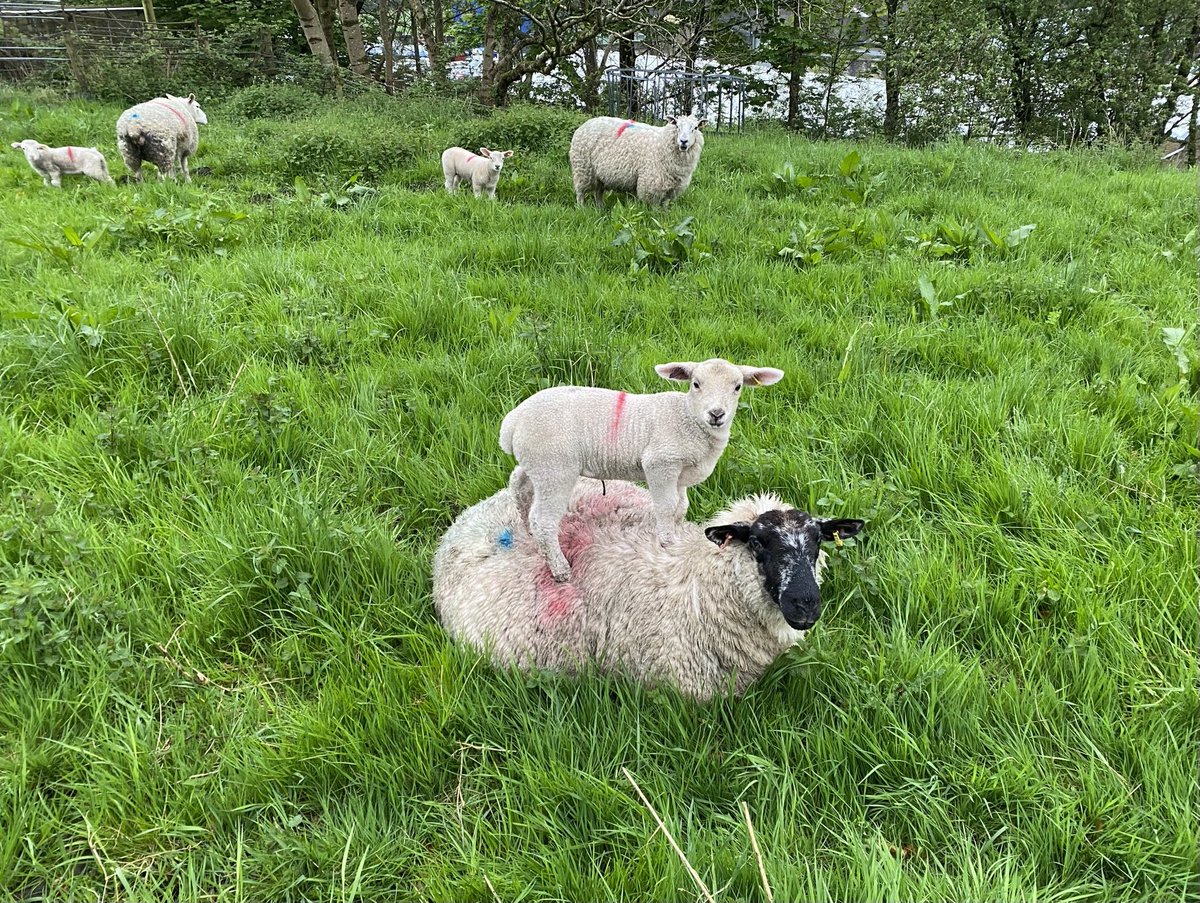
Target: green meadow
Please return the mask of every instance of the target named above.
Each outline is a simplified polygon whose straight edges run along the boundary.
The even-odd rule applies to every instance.
[[[773,129],[709,136],[693,186],[671,210],[576,208],[565,155],[576,115],[520,106],[483,119],[449,99],[317,99],[296,90],[254,88],[210,104],[192,184],[104,185],[69,176],[62,191],[44,188],[11,141],[100,146],[120,181],[113,126],[122,106],[0,92],[0,887],[6,900],[90,900],[768,900],[741,804],[749,810],[773,900],[1184,901],[1200,894],[1197,649],[1197,203],[1195,178],[1128,151],[1022,153],[988,146],[813,143]],[[808,512],[867,519],[863,537],[832,553],[821,622],[745,696],[700,704],[617,677],[499,672],[441,632],[430,601],[430,561],[440,535],[460,511],[504,486],[512,463],[496,443],[501,416],[538,388],[568,383],[667,391],[653,364],[715,357],[784,369],[780,385],[748,394],[716,473],[690,494],[697,520],[747,492],[774,490]],[[514,149],[493,204],[442,190],[439,151],[453,143]]]

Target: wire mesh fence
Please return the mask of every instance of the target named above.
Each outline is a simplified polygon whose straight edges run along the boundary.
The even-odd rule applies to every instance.
[[[691,113],[708,119],[714,131],[719,132],[724,129],[740,132],[744,129],[746,109],[746,84],[743,78],[726,74],[670,70],[620,69],[606,71],[606,95],[609,115],[664,121],[671,116]]]

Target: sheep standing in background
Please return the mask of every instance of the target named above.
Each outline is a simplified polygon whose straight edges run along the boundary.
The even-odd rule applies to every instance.
[[[199,136],[198,125],[207,124],[207,117],[192,93],[182,98],[168,94],[132,107],[123,112],[117,121],[117,139],[121,155],[136,181],[142,181],[141,163],[148,162],[157,167],[159,179],[174,178],[176,165],[182,169],[184,181],[191,182],[188,159],[197,152]]]
[[[444,151],[441,158],[447,193],[456,193],[460,182],[470,182],[476,197],[486,194],[491,199],[495,198],[496,190],[505,159],[511,156],[513,151],[493,151],[481,146],[478,156],[460,147],[451,147]]]
[[[72,146],[53,148],[32,139],[11,143],[13,148],[22,150],[31,167],[43,177],[44,184],[61,187],[61,175],[80,174],[101,182],[112,184],[105,158],[98,149]]]
[[[688,393],[666,392],[644,395],[575,386],[547,388],[528,398],[505,416],[500,429],[500,448],[518,459],[509,481],[523,522],[543,552],[556,581],[570,580],[571,569],[558,542],[559,523],[568,508],[573,488],[580,475],[601,479],[646,480],[654,502],[658,541],[664,545],[673,541],[675,525],[683,520],[687,509],[687,488],[708,478],[729,441],[731,425],[743,386],[771,385],[784,377],[782,370],[738,366],[718,358],[699,363],[668,363],[655,368],[664,379],[690,382]]]
[[[595,117],[582,124],[573,134],[570,149],[570,162],[578,206],[583,206],[586,194],[593,191],[597,207],[602,206],[604,190],[616,190],[635,194],[639,201],[653,205],[667,205],[680,196],[688,186],[699,161],[704,142],[702,130],[708,121],[687,115],[669,118],[667,125],[657,127],[612,117]]]
[[[572,673],[591,661],[605,672],[623,672],[646,684],[667,683],[702,701],[731,688],[740,695],[817,622],[821,608],[819,585],[825,558],[819,543],[858,534],[862,520],[825,520],[797,511],[770,494],[746,498],[713,519],[707,529],[690,522],[683,525],[679,541],[664,549],[653,541],[655,521],[651,496],[630,483],[584,480],[579,485],[559,537],[571,558],[575,576],[571,584],[557,584],[532,541],[517,529],[521,516],[513,492],[504,490],[461,513],[442,538],[433,561],[433,599],[442,624],[454,638],[490,653],[494,663]]]

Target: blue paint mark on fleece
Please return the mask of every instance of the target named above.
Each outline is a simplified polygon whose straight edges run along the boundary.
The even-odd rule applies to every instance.
[[[140,118],[140,114],[138,113],[131,113],[130,115],[129,113],[129,118],[134,119]]]
[[[497,537],[497,545],[504,549],[510,549],[513,544],[513,537],[511,529],[505,528]]]

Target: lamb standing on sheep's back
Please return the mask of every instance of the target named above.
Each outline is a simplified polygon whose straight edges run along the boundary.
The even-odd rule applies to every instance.
[[[570,580],[570,566],[556,540],[559,524],[568,507],[574,485],[581,475],[601,479],[645,480],[655,504],[658,542],[666,545],[674,539],[674,525],[684,519],[688,506],[687,489],[708,478],[726,447],[743,386],[769,386],[784,377],[781,369],[741,366],[716,358],[699,363],[675,362],[656,366],[656,372],[665,379],[690,383],[689,391],[634,394],[599,388],[571,386],[554,387],[535,393],[507,414],[500,425],[500,446],[519,461],[510,478],[522,517],[545,556],[556,581]]]
[[[193,93],[184,98],[168,94],[126,109],[117,120],[117,141],[122,156],[134,179],[140,182],[142,178],[142,164],[147,161],[157,167],[159,180],[174,178],[177,165],[182,170],[185,181],[191,182],[188,160],[198,149],[199,133],[198,126],[209,122]]]
[[[604,190],[614,190],[633,194],[643,203],[666,206],[679,197],[688,187],[698,164],[704,143],[703,128],[708,121],[687,115],[670,118],[665,126],[658,127],[612,117],[595,117],[584,122],[573,134],[569,156],[578,205],[583,206],[586,195],[593,192],[598,207],[602,206]]]
[[[454,638],[490,654],[494,663],[572,673],[592,662],[602,671],[625,673],[646,684],[669,684],[702,701],[731,688],[740,695],[762,675],[773,661],[804,636],[820,617],[821,541],[858,534],[863,521],[815,519],[766,494],[738,501],[705,528],[690,522],[682,526],[679,541],[663,549],[655,540],[655,519],[650,494],[628,482],[580,480],[558,537],[574,569],[570,585],[556,582],[533,542],[519,527],[520,517],[513,494],[506,489],[464,511],[444,534],[433,561],[433,600],[443,625]]]

